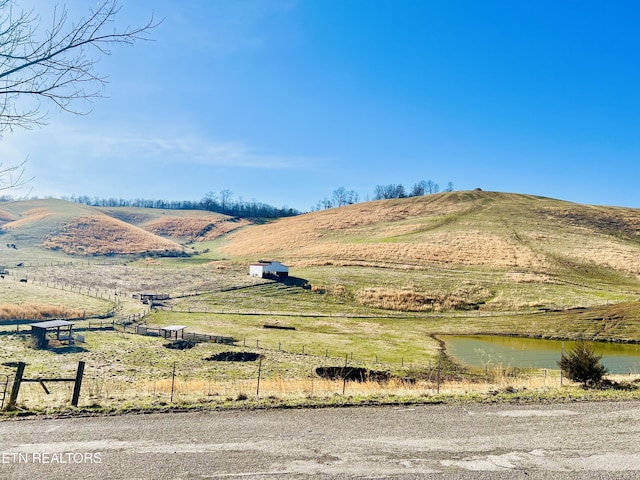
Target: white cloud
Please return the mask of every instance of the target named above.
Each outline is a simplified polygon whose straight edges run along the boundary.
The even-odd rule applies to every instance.
[[[211,140],[189,133],[184,134],[177,132],[173,134],[153,133],[146,134],[138,132],[130,133],[110,129],[105,133],[75,128],[69,126],[51,125],[36,131],[22,131],[7,135],[0,140],[0,156],[13,162],[29,157],[36,164],[54,168],[107,161],[112,162],[149,162],[165,164],[197,165],[265,169],[296,169],[319,163],[317,159],[300,156],[282,155],[261,152],[241,142]]]
[[[37,130],[13,132],[0,139],[0,157],[5,166],[15,165],[27,159],[26,176],[35,178],[24,191],[13,192],[17,195],[58,196],[78,193],[102,196],[117,196],[130,197],[143,196],[168,198],[172,195],[181,198],[190,198],[194,191],[205,192],[213,188],[206,185],[218,181],[224,188],[241,178],[272,176],[283,178],[290,176],[307,176],[306,170],[315,169],[326,161],[322,159],[263,152],[239,141],[215,141],[192,133],[130,132],[108,128],[104,133],[84,127],[74,127],[69,123],[58,123]]]

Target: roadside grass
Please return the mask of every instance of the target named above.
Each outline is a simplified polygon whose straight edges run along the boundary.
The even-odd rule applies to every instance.
[[[18,410],[10,412],[2,412],[4,416],[38,414],[113,413],[199,409],[280,408],[374,405],[400,405],[463,402],[518,403],[639,400],[638,377],[616,376],[607,377],[620,385],[618,389],[591,390],[585,389],[564,379],[561,386],[558,371],[547,374],[536,372],[493,379],[489,382],[471,379],[445,380],[438,382],[436,378],[412,382],[395,379],[385,382],[345,382],[341,380],[329,380],[310,375],[305,378],[261,377],[259,384],[257,378],[225,379],[215,373],[199,378],[163,372],[150,379],[128,380],[109,378],[89,372],[85,378],[78,408],[69,407],[72,390],[72,384],[49,384],[50,394],[46,395],[38,384],[24,384],[19,397]]]
[[[448,401],[561,401],[572,398],[601,400],[639,398],[637,390],[591,393],[569,385],[566,380],[560,389],[559,371],[520,370],[497,367],[487,372],[463,372],[453,380],[444,374],[438,387],[436,368],[439,352],[437,342],[424,333],[408,337],[399,319],[382,319],[316,318],[287,318],[287,325],[297,326],[295,331],[267,329],[261,328],[265,318],[245,315],[196,315],[155,312],[149,319],[151,323],[178,322],[191,325],[190,330],[202,329],[210,333],[245,332],[252,340],[239,340],[236,345],[198,344],[192,349],[176,350],[166,348],[167,340],[117,331],[85,332],[85,342],[76,348],[44,351],[31,348],[28,337],[7,333],[1,337],[0,363],[19,360],[27,363],[26,378],[73,377],[79,360],[87,362],[79,410],[109,412],[178,408],[262,408],[270,406],[291,406],[425,403]],[[19,410],[25,413],[70,411],[71,383],[46,384],[52,394],[46,395],[38,383],[23,384],[19,399]],[[346,382],[321,379],[313,373],[318,366],[345,366],[387,371],[398,378],[388,382]],[[206,360],[222,352],[251,352],[262,356],[262,362],[227,362]],[[637,381],[635,376],[613,376],[625,382]],[[12,375],[13,369],[1,365],[0,374]],[[418,322],[418,326],[424,328],[428,322]],[[354,349],[354,356],[342,352]],[[261,376],[258,393],[258,368]],[[423,346],[416,352],[416,343]]]

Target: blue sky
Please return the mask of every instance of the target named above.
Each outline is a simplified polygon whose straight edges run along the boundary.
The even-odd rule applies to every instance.
[[[42,128],[5,134],[0,140],[0,154],[5,165],[27,160],[32,196],[86,195],[104,197],[198,200],[211,191],[232,190],[234,197],[307,211],[339,187],[357,191],[362,201],[372,197],[376,184],[401,183],[408,189],[419,180],[433,180],[443,188],[451,180],[455,190],[481,189],[542,195],[583,203],[640,207],[637,184],[640,172],[640,2],[561,1],[295,0],[230,0],[137,2],[121,0],[120,23],[143,24],[151,13],[165,21],[151,33],[154,41],[113,48],[112,55],[101,60],[96,71],[110,76],[104,98],[96,101],[89,116],[62,114],[49,104],[48,124]],[[77,0],[66,2],[73,15],[83,16],[92,2]],[[17,1],[21,5],[49,8],[49,2]]]

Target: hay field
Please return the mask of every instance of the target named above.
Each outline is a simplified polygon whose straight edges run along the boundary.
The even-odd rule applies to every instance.
[[[218,291],[234,287],[263,283],[263,280],[248,276],[245,266],[223,261],[215,262],[205,262],[181,267],[158,258],[148,258],[124,264],[104,264],[89,262],[76,262],[69,264],[54,264],[23,267],[20,272],[37,281],[46,282],[55,279],[66,284],[97,290],[130,294],[137,293],[166,293],[175,296],[190,295],[196,292]]]

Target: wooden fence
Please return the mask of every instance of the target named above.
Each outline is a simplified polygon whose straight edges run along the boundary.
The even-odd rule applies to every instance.
[[[234,337],[228,337],[216,335],[203,334],[187,332],[181,332],[180,339],[191,341],[197,343],[209,343],[232,344],[236,343]],[[128,326],[123,326],[124,331],[141,335],[150,336],[157,336],[164,337],[165,333],[162,328],[156,327],[149,327],[142,325],[132,325]]]

